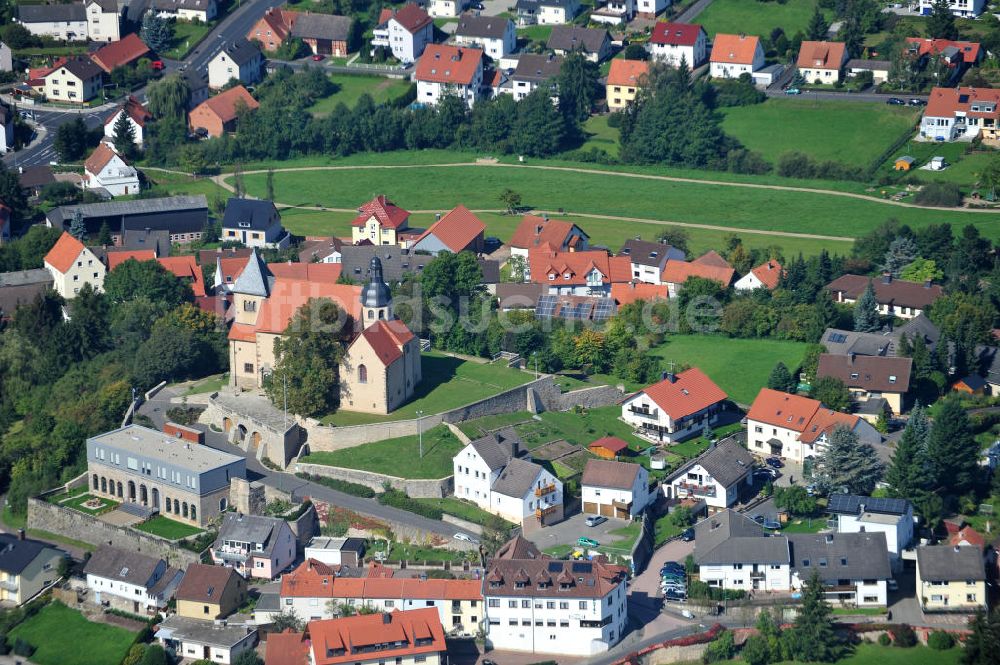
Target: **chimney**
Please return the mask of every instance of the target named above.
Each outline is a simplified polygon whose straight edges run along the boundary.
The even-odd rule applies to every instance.
[[[441,217],[441,215],[440,213],[436,213],[435,216],[436,221],[440,221]]]
[[[924,281],[923,287],[927,289],[929,289],[932,285],[932,280],[929,279]]]
[[[20,527],[17,531],[17,538],[20,542],[25,540],[25,529],[21,528]]]
[[[852,352],[847,354],[848,362],[848,366],[853,366],[855,358],[855,353]]]
[[[882,283],[886,284],[890,284],[892,280],[892,276],[891,273],[887,272],[883,272],[882,277]]]
[[[391,614],[384,612],[382,615],[382,621],[383,625],[387,625],[391,624]]]
[[[661,380],[665,380],[675,384],[676,378],[675,374],[671,371],[664,371],[661,375]]]

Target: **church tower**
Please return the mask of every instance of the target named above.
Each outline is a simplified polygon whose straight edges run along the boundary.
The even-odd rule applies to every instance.
[[[362,289],[360,298],[362,307],[362,313],[364,322],[363,327],[367,328],[374,323],[380,320],[393,320],[392,303],[392,298],[390,289],[383,279],[382,266],[380,259],[376,256],[371,259],[369,270],[369,280]]]

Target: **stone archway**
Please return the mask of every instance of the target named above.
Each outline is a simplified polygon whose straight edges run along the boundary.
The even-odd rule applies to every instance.
[[[159,490],[154,487],[151,492],[152,500],[152,507],[159,510],[160,504],[160,499]]]
[[[102,493],[107,493],[107,482],[106,478],[102,477],[100,479],[100,488]]]
[[[117,495],[119,498],[123,498],[124,494],[123,493],[123,486],[121,481],[117,481]]]
[[[98,475],[97,474],[93,474],[92,478],[93,490],[98,490],[100,486],[99,481]]]
[[[141,505],[148,505],[148,492],[147,488],[145,484],[141,484],[139,488],[139,497]]]
[[[134,481],[129,480],[127,484],[128,494],[128,500],[133,502],[136,501],[136,486]]]
[[[260,432],[254,431],[251,436],[250,441],[250,446],[253,451],[257,451],[260,445],[262,438]]]
[[[244,425],[240,424],[237,428],[237,442],[243,444],[246,440],[248,430]]]

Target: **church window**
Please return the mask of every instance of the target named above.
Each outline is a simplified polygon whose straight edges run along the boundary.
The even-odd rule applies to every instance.
[[[358,379],[359,383],[363,384],[367,383],[368,376],[367,375],[367,369],[366,365],[362,364],[358,368]]]

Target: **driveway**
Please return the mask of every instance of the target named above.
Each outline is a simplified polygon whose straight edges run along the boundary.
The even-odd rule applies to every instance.
[[[686,558],[694,549],[694,542],[684,542],[678,539],[670,542],[656,550],[645,570],[630,582],[628,602],[628,613],[634,624],[641,625],[646,633],[664,631],[693,623],[673,613],[665,613],[661,611],[662,597],[660,590],[660,569],[666,561],[676,561],[683,564]]]
[[[526,528],[525,536],[529,538],[542,550],[561,545],[575,545],[580,537],[587,537],[597,541],[602,545],[611,545],[615,540],[620,540],[622,536],[610,534],[611,532],[629,525],[629,521],[621,519],[609,518],[606,522],[594,527],[586,526],[585,521],[588,515],[578,513],[557,524],[537,529]]]
[[[485,8],[478,13],[484,16],[495,16],[508,11],[512,11],[515,4],[514,0],[480,0]]]

